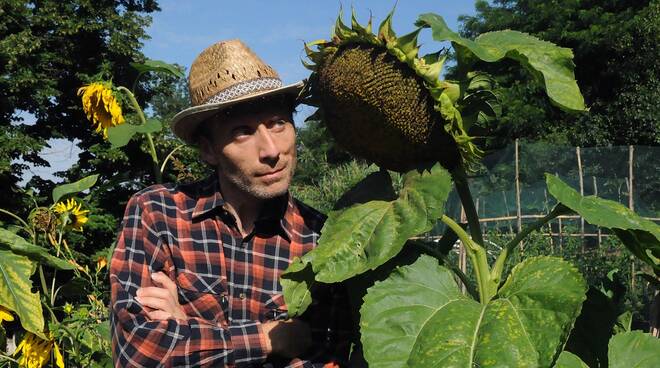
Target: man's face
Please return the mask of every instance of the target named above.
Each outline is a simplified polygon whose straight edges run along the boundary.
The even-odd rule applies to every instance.
[[[212,165],[217,165],[221,181],[233,186],[242,192],[257,199],[270,199],[286,193],[292,178],[296,163],[295,131],[289,110],[283,107],[268,107],[259,111],[233,113],[228,116],[221,115],[206,123],[211,125],[211,137],[200,137],[200,148],[203,158]]]

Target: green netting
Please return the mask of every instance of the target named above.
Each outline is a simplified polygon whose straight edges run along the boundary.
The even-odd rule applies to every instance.
[[[547,194],[544,176],[545,172],[556,174],[579,191],[580,179],[576,147],[560,146],[543,143],[533,143],[521,141],[518,145],[518,156],[521,216],[538,215],[546,213],[555,203],[554,199]],[[483,220],[517,215],[516,197],[516,171],[515,144],[506,148],[492,153],[484,157],[482,169],[472,175],[470,182],[473,197],[478,203],[478,213]],[[601,147],[580,148],[580,159],[582,167],[583,191],[585,195],[596,194],[600,197],[616,201],[628,206],[630,197],[629,180],[631,147],[625,146]],[[653,218],[660,218],[660,187],[658,177],[660,166],[660,147],[634,146],[632,150],[632,194],[634,210],[642,216]],[[516,229],[517,219],[486,222],[483,227],[507,229]],[[455,193],[452,193],[447,208],[448,214],[457,219],[460,217],[460,204]],[[565,219],[563,223],[579,228],[580,221]],[[584,229],[588,232],[597,230],[587,224]],[[533,221],[529,218],[523,218],[523,222]],[[438,227],[433,236],[442,230]]]

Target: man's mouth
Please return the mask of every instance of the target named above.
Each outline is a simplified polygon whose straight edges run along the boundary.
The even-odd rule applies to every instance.
[[[284,166],[278,169],[262,173],[257,174],[256,176],[260,178],[268,180],[271,179],[271,180],[279,177],[283,172],[286,167],[287,166]]]

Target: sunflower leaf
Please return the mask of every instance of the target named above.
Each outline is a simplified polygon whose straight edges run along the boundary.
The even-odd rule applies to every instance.
[[[549,193],[562,204],[581,216],[590,224],[610,229],[620,238],[622,242],[632,253],[651,267],[657,275],[660,275],[660,226],[651,221],[641,217],[620,203],[592,196],[583,196],[557,177],[546,173],[546,181]]]
[[[16,254],[8,250],[0,250],[0,305],[15,312],[20,319],[21,324],[24,329],[33,333],[43,339],[47,339],[43,332],[45,323],[39,293],[31,293],[32,285],[31,276],[34,272],[36,268],[36,263],[32,261],[27,257]]]
[[[178,66],[171,64],[166,63],[162,61],[156,60],[147,60],[143,63],[130,63],[130,65],[140,73],[150,72],[164,73],[172,75],[179,78],[184,78],[185,75]]]
[[[88,189],[95,185],[98,178],[98,174],[93,174],[95,175],[91,175],[72,183],[61,185],[55,187],[52,192],[53,203],[57,203],[62,197],[66,195],[83,191]]]
[[[43,263],[60,270],[70,270],[76,268],[73,264],[49,254],[46,248],[35,245],[18,235],[8,230],[0,228],[0,249],[7,249],[16,254],[27,257],[32,261]]]
[[[474,40],[466,39],[449,29],[443,18],[437,14],[427,13],[420,16],[415,24],[420,27],[428,27],[432,29],[433,39],[437,41],[451,41],[456,51],[459,64],[466,63],[476,58],[488,62],[496,62],[506,58],[517,61],[526,69],[531,72],[535,79],[544,84],[546,92],[552,103],[567,111],[585,111],[584,99],[575,80],[574,72],[573,55],[571,50],[537,38],[528,34],[512,30],[508,30],[484,33]]]

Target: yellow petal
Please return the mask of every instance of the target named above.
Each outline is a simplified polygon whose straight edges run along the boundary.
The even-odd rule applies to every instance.
[[[56,363],[56,365],[60,368],[64,368],[64,362],[63,357],[57,344],[57,343],[54,342],[54,352]]]

